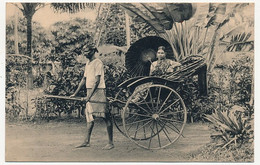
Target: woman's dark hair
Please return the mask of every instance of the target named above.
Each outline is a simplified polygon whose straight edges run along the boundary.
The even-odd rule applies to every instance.
[[[164,46],[160,46],[159,45],[158,50],[162,50],[165,51],[165,47]]]

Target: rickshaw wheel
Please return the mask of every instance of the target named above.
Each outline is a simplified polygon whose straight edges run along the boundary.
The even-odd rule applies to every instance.
[[[122,113],[123,125],[125,135],[132,141],[142,148],[149,149],[159,149],[164,148],[174,143],[182,134],[187,118],[187,111],[183,100],[177,92],[173,89],[167,86],[158,84],[150,84],[139,88],[135,90],[131,96],[128,99]]]
[[[111,111],[118,111],[118,113],[115,113],[112,115],[113,121],[116,127],[121,134],[127,137],[128,137],[124,131],[123,122],[123,109],[124,107],[121,108],[117,107],[112,107],[113,110]],[[124,98],[121,96],[124,95],[125,98],[126,97],[130,97],[123,94],[122,89],[123,90],[122,88],[121,88],[117,94],[116,93],[115,99],[122,98],[120,99]],[[146,140],[150,138],[151,137],[143,137],[140,139],[141,138],[131,137],[134,140]],[[126,103],[128,98],[122,100],[125,100],[125,104]],[[156,135],[151,135],[153,136],[157,135],[155,134]],[[160,131],[162,130],[161,128]],[[118,110],[115,110],[116,109]]]
[[[116,127],[120,133],[127,137],[125,133],[124,132],[122,118],[122,109],[124,109],[117,106],[112,106],[113,116],[112,114],[113,121]],[[126,102],[125,98],[123,97],[126,97],[123,91],[125,89],[121,88],[117,94],[116,93],[115,99],[119,99],[120,97],[120,99],[124,98],[125,99],[122,100]]]

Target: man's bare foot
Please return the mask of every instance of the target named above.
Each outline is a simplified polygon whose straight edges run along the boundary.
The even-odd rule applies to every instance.
[[[114,148],[114,144],[107,144],[106,146],[101,149],[105,150],[109,150]]]
[[[80,145],[75,147],[76,148],[89,147],[90,147],[90,144],[85,142],[81,144]]]

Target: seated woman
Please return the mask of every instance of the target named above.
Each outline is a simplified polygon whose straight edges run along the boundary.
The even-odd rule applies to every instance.
[[[158,60],[153,62],[151,65],[150,70],[150,75],[154,75],[161,76],[159,75],[170,73],[176,71],[181,64],[170,59],[166,59],[166,55],[165,48],[164,46],[159,46],[158,49],[157,54],[157,58]]]
[[[165,48],[164,46],[159,46],[158,48],[157,55],[156,55],[158,60],[153,62],[151,65],[150,70],[150,75],[153,76],[159,76],[176,71],[181,64],[170,59],[166,59],[166,55]],[[132,103],[133,102],[138,103],[136,102],[142,101],[141,97],[146,98],[148,94],[148,91],[146,90],[142,90],[144,91],[141,91],[133,97]],[[148,86],[152,84],[152,82],[147,82],[149,83],[145,83],[136,87],[135,90],[136,91],[143,87]]]

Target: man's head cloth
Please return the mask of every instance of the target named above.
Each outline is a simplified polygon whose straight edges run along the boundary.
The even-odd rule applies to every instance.
[[[98,50],[94,45],[86,45],[84,46],[83,47],[82,52],[84,52],[84,54],[94,54],[99,51]]]

